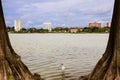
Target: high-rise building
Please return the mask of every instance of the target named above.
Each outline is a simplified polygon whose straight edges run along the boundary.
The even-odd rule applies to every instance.
[[[14,30],[16,31],[20,31],[22,29],[22,25],[21,20],[17,19],[14,21]]]
[[[44,22],[43,25],[43,29],[48,29],[49,31],[50,33],[52,29],[52,23],[50,22]]]
[[[102,23],[94,22],[93,23],[89,23],[89,27],[102,27]]]
[[[107,27],[111,27],[111,23],[107,22],[106,25]]]

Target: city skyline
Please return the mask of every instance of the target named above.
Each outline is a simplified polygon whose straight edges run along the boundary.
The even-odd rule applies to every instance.
[[[60,26],[55,26],[53,27],[53,25],[52,25],[53,23],[50,22],[44,22],[41,24],[42,25],[42,27],[39,26],[39,27],[35,27],[35,26],[29,27],[29,28],[43,28],[43,29],[47,29],[51,31],[52,28],[76,28],[77,27],[78,28],[79,27],[79,28],[85,28],[85,27],[99,27],[99,28],[108,26],[107,27],[111,27],[111,22],[106,22],[106,23],[104,23],[104,26],[102,22],[97,22],[95,21],[95,22],[89,22],[89,23],[87,23],[89,25],[84,27],[80,27],[80,26],[69,26],[69,27],[60,25]],[[16,30],[19,28],[19,30],[26,27],[23,26],[22,21],[19,19],[14,20],[14,26],[8,26],[8,27],[14,27],[15,28],[16,27]],[[28,28],[28,27],[27,28]]]
[[[23,0],[19,1],[15,0],[3,0],[3,6],[6,23],[9,26],[13,26],[14,22],[12,22],[16,19],[18,19],[22,20],[23,26],[27,28],[28,26],[33,27],[33,26],[38,27],[42,27],[41,23],[42,24],[44,22],[49,22],[53,23],[53,27],[60,26],[68,26],[66,27],[73,26],[78,26],[83,27],[88,26],[88,23],[91,22],[95,22],[95,21],[103,23],[103,25],[107,23],[105,22],[110,22],[111,20],[112,15],[113,5],[114,0],[79,0],[70,0],[72,1],[66,0],[35,0],[37,1],[32,0],[26,1],[28,0]]]

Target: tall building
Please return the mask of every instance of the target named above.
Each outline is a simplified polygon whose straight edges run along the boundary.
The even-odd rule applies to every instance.
[[[107,22],[106,25],[107,27],[111,27],[111,23]]]
[[[43,29],[48,29],[49,31],[50,33],[52,29],[52,23],[48,22],[44,22],[43,25]]]
[[[93,23],[89,23],[89,27],[102,27],[102,23],[94,22]]]
[[[21,20],[18,19],[14,21],[14,30],[16,31],[20,31],[22,28]]]

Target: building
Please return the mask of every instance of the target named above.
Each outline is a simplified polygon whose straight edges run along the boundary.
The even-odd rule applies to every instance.
[[[111,23],[107,22],[106,25],[107,27],[111,27]]]
[[[100,27],[98,28],[102,27],[102,23],[94,22],[93,23],[89,23],[89,27]]]
[[[76,33],[80,31],[80,32],[83,31],[83,28],[79,28],[78,27],[74,28],[70,28],[70,32],[72,33]]]
[[[63,27],[56,27],[56,29],[61,29],[62,31]]]
[[[18,19],[14,21],[14,30],[16,31],[20,31],[22,29],[22,25],[21,20]]]
[[[50,33],[52,30],[52,23],[48,22],[44,22],[43,25],[43,29],[48,29]]]

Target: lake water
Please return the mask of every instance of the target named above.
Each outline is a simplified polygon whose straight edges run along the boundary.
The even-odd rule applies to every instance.
[[[77,80],[79,76],[90,73],[91,71],[94,67],[97,62],[101,57],[105,50],[107,43],[109,34],[9,34],[12,45],[16,52],[22,57],[22,61],[26,64],[32,73],[37,73],[41,74],[42,77],[46,79],[44,80],[61,80],[64,76],[65,80]],[[60,64],[64,64],[65,68],[64,75],[62,75],[63,73],[61,70]]]

